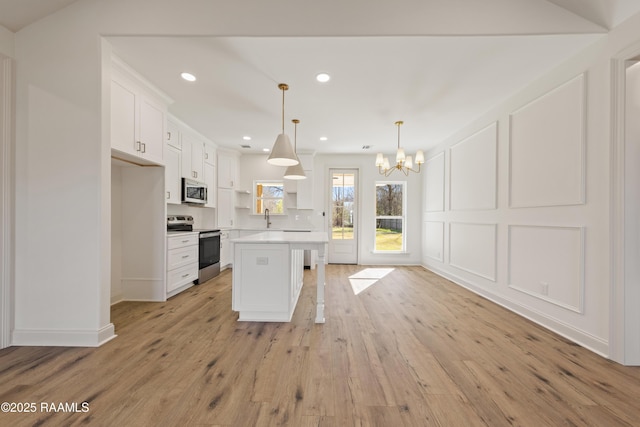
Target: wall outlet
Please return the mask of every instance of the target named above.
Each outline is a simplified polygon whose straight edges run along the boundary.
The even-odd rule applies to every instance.
[[[545,282],[541,281],[540,283],[541,287],[541,294],[546,296],[547,294],[548,296],[549,286],[547,282]]]

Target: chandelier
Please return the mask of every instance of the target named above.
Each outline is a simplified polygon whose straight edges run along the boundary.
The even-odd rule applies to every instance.
[[[400,147],[400,127],[403,123],[403,121],[396,121],[395,124],[398,129],[398,137],[396,157],[396,164],[392,166],[390,165],[388,157],[384,157],[382,153],[377,153],[375,165],[378,167],[378,172],[386,177],[396,170],[402,171],[407,177],[410,171],[412,172],[419,173],[421,165],[424,163],[424,155],[422,150],[417,150],[415,157],[415,162],[417,165],[417,170],[413,168],[413,160],[411,155],[406,156],[403,148]]]

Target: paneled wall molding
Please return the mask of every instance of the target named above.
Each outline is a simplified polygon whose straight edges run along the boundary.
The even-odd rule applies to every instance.
[[[425,221],[424,224],[425,231],[424,232],[427,239],[427,242],[425,246],[425,256],[439,262],[444,262],[444,235],[445,223],[442,221]]]
[[[511,113],[509,119],[509,206],[513,208],[580,205],[585,203],[585,196],[586,96],[586,73],[582,73],[565,83],[551,90]]]
[[[477,276],[491,281],[496,283],[497,259],[497,223],[453,222],[449,223],[449,265]]]
[[[508,226],[508,268],[507,272],[509,288],[519,291],[536,298],[577,313],[584,313],[584,308],[585,228],[576,226],[519,225],[512,224]]]
[[[445,205],[445,153],[442,151],[426,161],[424,166],[425,172],[424,178],[425,182],[424,189],[424,196],[425,204],[424,209],[426,213],[435,212],[443,212]]]
[[[13,97],[13,60],[0,54],[0,104],[0,231],[0,349],[7,347],[11,344],[11,334],[13,314],[13,291],[12,287],[13,279],[13,174],[13,151],[12,147],[14,122]]]
[[[498,122],[496,121],[450,147],[449,152],[449,209],[453,211],[486,210],[494,210],[497,206],[497,165],[498,143]]]

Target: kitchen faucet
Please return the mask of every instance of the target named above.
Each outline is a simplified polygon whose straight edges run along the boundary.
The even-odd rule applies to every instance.
[[[271,223],[270,220],[269,213],[269,209],[265,209],[264,212],[265,216],[264,217],[266,220],[267,224],[267,228],[270,228]]]

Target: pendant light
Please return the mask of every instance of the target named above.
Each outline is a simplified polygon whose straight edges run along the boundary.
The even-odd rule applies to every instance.
[[[292,148],[289,137],[284,132],[284,101],[285,91],[288,90],[288,84],[280,83],[277,87],[282,90],[282,133],[278,135],[267,161],[270,164],[277,166],[292,166],[298,164],[299,162]]]
[[[298,180],[306,179],[306,175],[297,155],[297,125],[300,121],[297,119],[293,119],[292,121],[294,124],[294,153],[298,162],[298,164],[288,167],[285,172],[284,177],[285,179]]]
[[[398,129],[398,137],[396,157],[396,164],[391,167],[388,158],[381,153],[377,153],[375,164],[378,168],[380,175],[389,176],[393,171],[397,170],[401,171],[408,176],[410,172],[420,173],[420,168],[424,161],[424,155],[422,150],[417,150],[415,157],[415,163],[418,165],[417,170],[413,169],[413,160],[411,156],[405,155],[404,149],[400,147],[400,127],[403,123],[403,121],[394,122]]]

